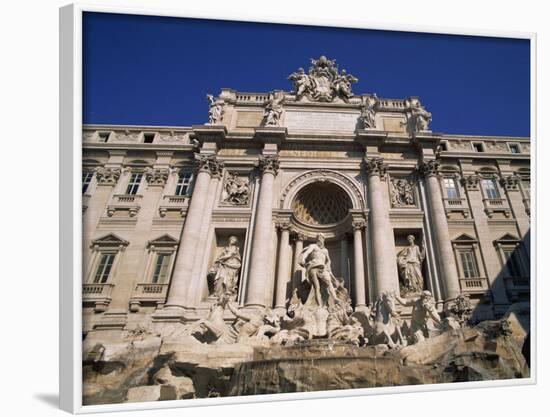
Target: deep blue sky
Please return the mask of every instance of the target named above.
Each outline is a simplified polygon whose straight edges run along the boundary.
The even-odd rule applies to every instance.
[[[83,27],[84,98],[83,123],[128,124],[188,126],[205,122],[207,117],[206,93],[218,94],[222,86],[245,92],[265,92],[275,89],[291,90],[291,83],[285,78],[299,67],[309,68],[309,59],[325,54],[360,80],[352,87],[355,93],[377,93],[380,98],[400,98],[416,95],[433,115],[432,129],[437,132],[468,134],[529,136],[530,90],[529,40],[523,40],[302,26],[95,13],[85,13]]]

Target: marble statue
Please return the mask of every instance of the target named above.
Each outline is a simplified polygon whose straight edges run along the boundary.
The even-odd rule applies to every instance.
[[[316,242],[303,249],[300,255],[300,265],[306,269],[304,277],[312,286],[311,294],[313,292],[316,305],[320,307],[327,305],[330,299],[333,303],[338,303],[339,299],[336,293],[335,284],[336,279],[333,274],[331,268],[331,263],[328,251],[324,245],[324,236],[318,233]],[[326,290],[326,296],[323,297],[322,289]]]
[[[469,296],[465,294],[460,294],[448,307],[447,311],[451,317],[455,319],[459,326],[461,327],[468,323],[472,315],[473,309]]]
[[[351,89],[351,84],[357,82],[358,79],[350,74],[348,74],[344,68],[339,76],[337,76],[333,82],[333,87],[335,95],[343,99],[346,103],[349,102],[349,98],[353,96]]]
[[[313,84],[309,76],[305,73],[303,68],[299,68],[297,71],[289,75],[288,80],[293,81],[293,86],[295,94],[297,99],[300,99],[304,94],[312,91]]]
[[[283,110],[284,92],[276,92],[274,93],[270,93],[269,99],[265,107],[264,112],[264,120],[265,126],[279,126],[281,117]]]
[[[210,344],[210,343],[225,342],[228,335],[228,327],[224,320],[223,315],[229,300],[228,295],[223,294],[218,297],[216,302],[212,305],[206,317],[193,326],[190,332],[193,337],[202,342]]]
[[[415,98],[409,98],[405,100],[405,107],[408,109],[411,126],[410,127],[413,133],[415,133],[429,130],[429,124],[432,120],[432,114],[426,110],[421,104],[419,100]]]
[[[425,257],[425,250],[415,244],[415,237],[410,234],[407,238],[409,245],[398,253],[397,258],[397,262],[402,285],[407,293],[418,293],[422,291],[424,286],[424,281],[422,273],[422,263]]]
[[[234,236],[230,236],[227,245],[223,250],[219,256],[218,256],[208,274],[212,284],[212,294],[218,297],[225,295],[232,296],[236,293],[240,269],[241,267],[241,259],[239,247],[237,245],[239,240]]]
[[[326,56],[322,56],[318,59],[311,59],[311,65],[307,75],[303,68],[299,68],[297,72],[293,73],[287,78],[293,82],[294,92],[298,101],[306,95],[309,100],[330,102],[337,98],[347,103],[353,95],[351,88],[352,83],[358,82],[357,78],[343,70],[339,73],[335,60],[330,60]]]
[[[249,203],[250,193],[250,186],[248,181],[239,178],[236,174],[230,173],[227,177],[224,184],[224,189],[223,202],[228,203],[234,205],[245,205]]]
[[[363,107],[361,109],[360,121],[362,122],[363,128],[368,129],[372,129],[376,128],[375,116],[376,114],[375,106],[377,105],[378,100],[375,94],[372,96],[366,96]]]
[[[376,301],[372,309],[372,314],[373,318],[370,323],[371,329],[369,338],[373,344],[386,344],[391,348],[396,348],[408,345],[407,342],[403,336],[401,330],[402,322],[397,311],[395,303],[396,296],[388,292],[383,292]]]
[[[223,101],[217,100],[211,95],[208,93],[207,98],[209,102],[208,125],[218,125],[221,123],[223,112]]]
[[[340,303],[329,308],[329,313],[327,321],[327,332],[330,339],[350,342],[355,345],[359,346],[367,343],[368,341],[364,334],[364,329],[356,317],[353,316],[353,309],[351,305],[351,300],[348,299]]]
[[[246,312],[237,309],[230,303],[228,303],[227,308],[235,315],[236,320],[232,327],[237,331],[236,342],[238,343],[245,342],[253,338],[262,340],[266,340],[278,333],[281,329],[279,317],[270,310],[269,309]]]
[[[434,330],[439,330],[442,324],[442,320],[437,311],[433,297],[430,291],[422,291],[419,297],[409,298],[405,299],[396,294],[393,295],[395,300],[397,300],[401,305],[406,306],[413,307],[411,318],[410,332],[414,343],[420,342],[430,337],[430,333]],[[431,326],[432,321],[436,327]]]

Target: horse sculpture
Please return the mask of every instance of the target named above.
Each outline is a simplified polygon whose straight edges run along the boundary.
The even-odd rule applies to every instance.
[[[374,317],[371,324],[372,330],[370,339],[373,344],[387,344],[390,348],[394,348],[398,346],[406,346],[407,343],[401,332],[401,322],[395,305],[395,301],[391,294],[387,293],[382,293],[374,305],[373,309]]]

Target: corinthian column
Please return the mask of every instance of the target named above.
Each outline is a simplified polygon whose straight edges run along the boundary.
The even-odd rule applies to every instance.
[[[433,224],[434,234],[438,257],[439,268],[443,276],[446,300],[450,300],[456,298],[460,293],[460,287],[455,260],[449,234],[447,220],[442,198],[438,173],[439,167],[439,162],[435,160],[430,160],[423,162],[420,166],[420,170],[424,177],[427,189],[429,210]]]
[[[252,250],[249,273],[245,297],[245,306],[258,306],[265,307],[266,301],[266,290],[265,286],[268,282],[268,278],[270,261],[270,250],[272,230],[272,213],[273,187],[274,179],[277,173],[279,165],[277,155],[271,155],[269,156],[260,156],[258,167],[262,173],[260,187],[257,209],[252,241]]]
[[[295,239],[294,251],[294,255],[292,269],[292,283],[293,281],[292,289],[296,288],[301,283],[302,277],[301,272],[302,274],[302,268],[299,263],[300,261],[300,255],[303,249],[303,245],[305,237],[302,233],[296,232]]]
[[[390,291],[398,291],[399,287],[397,267],[395,258],[396,252],[392,226],[389,217],[389,206],[385,200],[382,192],[381,177],[384,177],[386,169],[382,158],[369,158],[364,161],[368,179],[368,196],[369,202],[371,227],[374,265],[375,285],[375,299],[383,292]]]
[[[184,307],[186,296],[186,292],[191,285],[192,277],[192,271],[197,249],[205,206],[208,194],[208,190],[210,181],[213,176],[219,176],[223,168],[223,163],[219,162],[214,155],[198,155],[199,168],[193,189],[193,192],[184,225],[177,254],[170,286],[166,307],[179,308]]]
[[[365,221],[354,221],[353,226],[354,248],[354,277],[355,309],[366,306],[365,278],[364,271],[364,263],[362,237],[362,231],[365,226]]]
[[[286,306],[287,286],[290,281],[289,254],[289,242],[290,224],[287,222],[277,224],[281,234],[279,243],[278,266],[277,283],[275,301],[275,308],[280,308],[284,309]]]

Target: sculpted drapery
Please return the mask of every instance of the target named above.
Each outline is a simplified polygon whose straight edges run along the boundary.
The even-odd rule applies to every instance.
[[[397,261],[399,269],[399,273],[402,281],[403,286],[407,292],[418,293],[422,291],[424,285],[422,273],[422,263],[425,257],[425,251],[416,245],[414,236],[410,235],[407,238],[409,246],[400,251],[397,257]]]
[[[213,283],[213,294],[219,297],[226,295],[234,295],[236,292],[241,264],[241,258],[239,248],[237,245],[238,240],[235,236],[231,236],[228,240],[228,244],[223,250],[214,263],[208,274],[211,278]]]

